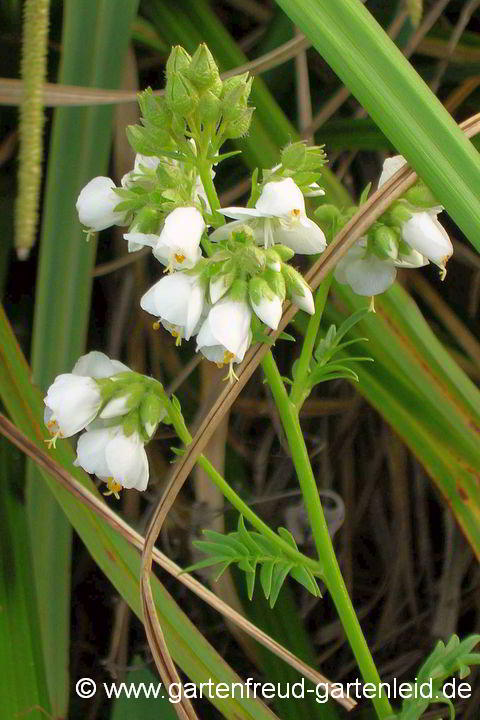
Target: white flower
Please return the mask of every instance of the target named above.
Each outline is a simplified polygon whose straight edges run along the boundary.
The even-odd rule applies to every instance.
[[[160,162],[160,158],[155,156],[148,156],[137,153],[135,157],[134,168],[123,176],[121,182],[122,187],[129,188],[134,185],[137,180],[141,181],[142,177],[150,174],[156,170]]]
[[[205,290],[197,275],[191,275],[181,272],[176,272],[164,277],[144,294],[140,303],[142,308],[158,318],[161,323],[177,338],[179,345],[182,338],[189,339],[193,334],[200,319],[204,305]]]
[[[123,236],[129,243],[129,251],[131,242],[138,246],[144,245],[152,247],[154,256],[167,267],[167,270],[192,268],[201,257],[200,243],[203,232],[206,227],[201,213],[195,207],[179,207],[172,211],[166,218],[160,235],[137,233],[127,233]]]
[[[290,177],[276,182],[266,183],[260,196],[256,203],[254,208],[230,207],[219,210],[223,214],[233,218],[237,221],[223,226],[213,232],[210,238],[213,242],[225,239],[230,233],[243,224],[248,224],[254,232],[255,241],[259,244],[264,244],[266,249],[276,243],[284,244],[296,252],[306,254],[322,253],[325,248],[326,242],[324,234],[318,226],[306,216],[304,197],[300,189]]]
[[[197,352],[200,351],[208,359],[214,362],[220,367],[226,364],[230,365],[229,379],[233,377],[232,363],[241,363],[252,339],[250,328],[252,313],[248,303],[244,300],[235,300],[227,296],[214,305],[210,310],[207,317],[203,323],[197,336]]]
[[[49,388],[44,399],[45,407],[44,421],[54,438],[52,442],[54,446],[56,437],[70,437],[86,427],[96,416],[102,403],[102,396],[98,385],[92,377],[87,377],[71,373],[59,375]]]
[[[315,312],[315,304],[313,296],[311,290],[305,282],[303,289],[303,295],[296,293],[292,292],[290,296],[291,301],[298,307],[306,312],[312,316]]]
[[[147,487],[149,475],[148,461],[142,440],[136,432],[126,436],[121,425],[110,428],[88,430],[80,436],[77,445],[77,457],[74,463],[81,467],[89,473],[94,474],[107,483],[112,493],[117,494],[120,487],[133,488],[142,491]]]
[[[398,171],[407,163],[406,159],[401,155],[397,155],[390,158],[385,159],[380,177],[378,184],[378,189],[383,185]]]
[[[265,280],[259,277],[255,277],[250,280],[249,287],[249,294],[250,302],[255,313],[261,321],[274,330],[276,330],[282,315],[282,301],[280,297],[276,295]]]
[[[439,267],[446,273],[445,266],[453,252],[453,246],[447,233],[436,217],[436,212],[421,212],[413,214],[411,218],[402,225],[402,239],[412,248],[426,257]]]
[[[124,224],[125,218],[125,213],[121,212],[115,212],[114,208],[121,202],[121,198],[114,192],[115,184],[110,178],[100,176],[92,179],[82,190],[79,195],[76,203],[76,207],[79,217],[81,223],[93,231],[99,231],[116,224],[120,225]]]
[[[419,253],[413,250],[407,255],[399,255],[396,260],[389,258],[382,259],[367,249],[367,242],[365,238],[361,238],[346,254],[337,264],[335,270],[335,279],[342,284],[349,284],[355,293],[360,295],[371,296],[385,292],[394,282],[397,274],[397,267],[414,268],[428,264],[428,260]]]

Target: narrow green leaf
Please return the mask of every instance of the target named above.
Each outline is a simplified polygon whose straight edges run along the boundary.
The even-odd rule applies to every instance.
[[[275,604],[283,584],[292,567],[292,563],[284,561],[280,561],[274,565],[272,583],[269,598],[270,607],[273,608]]]

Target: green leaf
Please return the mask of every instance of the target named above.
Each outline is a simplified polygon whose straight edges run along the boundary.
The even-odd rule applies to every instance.
[[[293,566],[292,562],[279,560],[275,565],[273,571],[271,590],[269,596],[270,607],[273,608],[275,604],[282,586],[286,578]]]

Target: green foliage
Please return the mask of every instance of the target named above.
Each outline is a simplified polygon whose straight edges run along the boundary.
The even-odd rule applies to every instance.
[[[239,516],[238,531],[225,535],[211,530],[203,530],[207,541],[194,541],[193,545],[210,557],[187,568],[189,572],[198,569],[220,565],[214,580],[218,580],[230,565],[236,564],[240,570],[245,571],[249,600],[253,597],[257,566],[261,566],[260,573],[260,583],[271,608],[273,608],[285,579],[289,575],[302,585],[317,598],[321,596],[315,577],[312,571],[300,562],[296,562],[289,557],[272,541],[259,533],[246,530],[242,516]],[[289,531],[281,527],[277,529],[279,536],[298,551],[295,540]]]
[[[480,642],[480,635],[473,635],[460,642],[458,635],[452,635],[447,644],[440,640],[433,651],[421,667],[416,676],[416,682],[412,686],[414,696],[419,694],[418,690],[421,684],[431,682],[432,692],[432,698],[413,697],[405,699],[401,711],[394,716],[395,720],[418,720],[431,703],[444,703],[449,706],[450,714],[450,720],[455,720],[455,709],[450,698],[446,696],[442,689],[445,682],[448,678],[458,673],[459,678],[463,679],[470,674],[470,666],[480,664],[480,653],[472,653],[473,648]]]
[[[345,335],[371,311],[368,307],[364,307],[354,313],[342,323],[338,330],[334,324],[330,326],[325,336],[319,340],[314,352],[314,357],[311,361],[310,372],[306,379],[308,392],[317,384],[333,379],[344,378],[358,382],[358,375],[348,364],[352,362],[373,362],[373,358],[367,357],[342,357],[342,362],[338,362],[335,356],[349,346],[362,341],[368,342],[368,338],[354,338],[345,342],[341,342]],[[294,363],[293,370],[293,379],[295,380],[297,367]]]

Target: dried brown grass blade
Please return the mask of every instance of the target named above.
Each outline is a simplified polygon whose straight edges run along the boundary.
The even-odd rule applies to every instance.
[[[161,630],[153,603],[150,581],[153,548],[166,517],[185,481],[223,418],[269,349],[267,343],[252,347],[237,372],[238,380],[233,384],[225,387],[219,394],[212,407],[200,425],[185,453],[176,463],[167,486],[156,508],[147,531],[142,556],[141,586],[148,640],[153,646],[160,663],[162,659],[156,649],[162,642]],[[305,276],[313,291],[334,267],[338,261],[395,199],[401,196],[416,180],[418,176],[405,165],[392,178],[373,194],[341,231]],[[277,331],[269,333],[272,339],[276,339],[297,312],[297,307],[287,304]],[[464,122],[461,126],[469,137],[480,130],[480,113]],[[160,674],[167,672],[164,667],[157,664]]]
[[[8,419],[0,413],[0,432],[48,473],[67,490],[105,521],[134,547],[142,551],[145,539],[121,518],[101,499],[92,493],[79,482],[49,454],[40,448],[26,436]],[[153,559],[156,563],[208,604],[230,620],[256,640],[289,664],[314,683],[324,683],[329,686],[333,684],[326,677],[312,668],[257,627],[242,615],[238,613],[188,573],[183,573],[182,569],[157,549],[153,549]],[[356,701],[346,698],[335,698],[349,711],[356,705]]]
[[[52,83],[44,83],[44,106],[72,106],[95,105],[127,103],[137,101],[137,93],[132,91],[103,89],[77,86],[63,85]],[[311,45],[304,35],[300,35],[271,51],[250,62],[223,73],[221,77],[225,79],[248,71],[253,75],[262,73],[287,61],[302,52]],[[22,99],[23,87],[21,80],[6,78],[0,78],[0,105],[19,105]],[[156,90],[153,94],[159,96],[164,94],[164,90]]]

